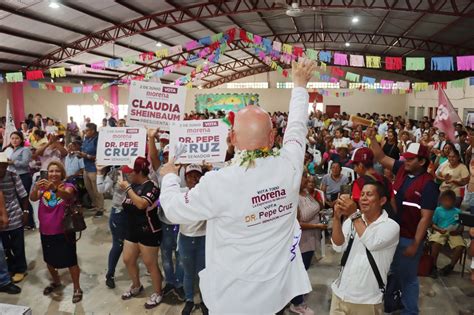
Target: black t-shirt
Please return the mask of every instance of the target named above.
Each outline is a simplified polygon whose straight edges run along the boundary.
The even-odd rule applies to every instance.
[[[159,199],[160,191],[152,181],[148,180],[142,184],[132,184],[132,190],[138,195],[147,201],[148,205],[147,209],[138,209],[133,203],[131,199],[127,194],[123,204],[124,210],[128,217],[128,226],[133,229],[138,228],[143,230],[143,232],[147,232],[154,233],[159,231],[161,226],[158,216],[158,210],[156,202]]]

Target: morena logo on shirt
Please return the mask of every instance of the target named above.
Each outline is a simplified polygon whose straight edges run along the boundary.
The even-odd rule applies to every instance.
[[[252,197],[251,200],[253,207],[254,207],[267,203],[275,201],[286,198],[286,193],[285,189],[281,189],[278,187],[272,187],[274,188],[265,189],[257,192],[257,195]]]

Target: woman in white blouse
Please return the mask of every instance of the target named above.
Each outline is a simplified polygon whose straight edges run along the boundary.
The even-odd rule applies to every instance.
[[[308,173],[304,172],[301,181],[298,206],[298,220],[302,229],[302,233],[299,245],[305,267],[307,271],[309,268],[317,246],[321,241],[321,229],[325,229],[326,225],[320,223],[320,219],[319,214],[321,210],[322,206],[314,197],[314,180]],[[303,296],[301,295],[292,299],[290,309],[293,313],[302,314],[312,314],[312,310],[305,304]]]

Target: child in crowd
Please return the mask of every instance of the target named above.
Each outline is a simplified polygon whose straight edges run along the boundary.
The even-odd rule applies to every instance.
[[[431,254],[434,260],[434,264],[432,272],[432,277],[436,278],[438,276],[437,263],[437,259],[442,246],[448,242],[450,248],[454,251],[451,258],[451,262],[440,270],[440,275],[445,276],[451,272],[461,256],[465,245],[463,238],[462,239],[463,226],[459,224],[459,215],[461,212],[460,208],[455,208],[456,196],[453,190],[447,190],[441,193],[439,200],[441,205],[436,208],[432,221],[433,221],[433,232],[429,238],[432,245]]]

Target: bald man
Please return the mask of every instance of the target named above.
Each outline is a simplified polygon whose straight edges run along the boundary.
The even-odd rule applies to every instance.
[[[290,114],[283,145],[279,156],[269,156],[256,159],[253,167],[241,166],[238,158],[229,166],[217,171],[207,173],[196,186],[187,193],[180,193],[180,179],[177,175],[178,168],[171,163],[166,164],[161,171],[163,178],[160,201],[168,219],[177,224],[189,224],[207,219],[206,244],[206,268],[200,272],[200,288],[203,299],[211,314],[225,315],[230,314],[274,314],[280,311],[293,297],[311,292],[311,285],[304,267],[298,245],[301,233],[297,218],[298,192],[304,165],[305,139],[307,132],[306,124],[308,115],[308,94],[305,88],[315,69],[315,63],[308,61],[293,64],[293,81],[295,86],[290,103]],[[249,106],[236,114],[234,127],[230,136],[236,151],[272,148],[274,139],[270,117],[264,110],[254,106]]]

